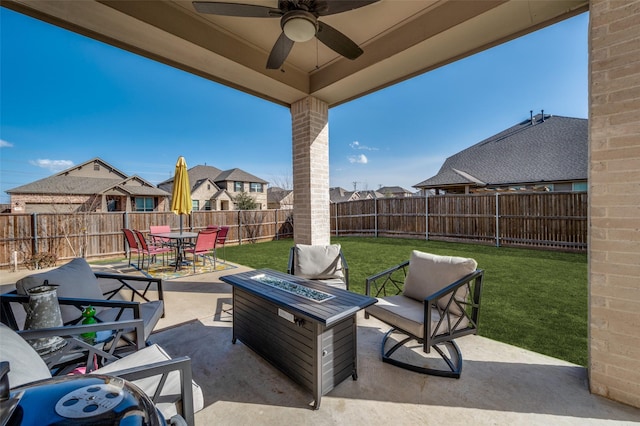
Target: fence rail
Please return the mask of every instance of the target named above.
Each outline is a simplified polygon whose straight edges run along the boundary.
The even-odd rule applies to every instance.
[[[461,241],[509,246],[534,247],[584,252],[587,248],[587,193],[493,193],[495,194],[443,195],[424,197],[367,199],[333,204],[331,210],[331,227],[333,235],[345,236],[349,235],[403,237],[451,241]]]
[[[171,212],[112,212],[108,213],[76,213],[66,214],[54,213],[4,214],[0,215],[0,268],[25,263],[38,254],[54,253],[57,259],[64,260],[80,256],[88,258],[100,258],[124,255],[126,250],[126,244],[123,237],[122,228],[138,229],[147,235],[150,224],[168,224],[174,230],[180,230],[180,218]],[[183,217],[183,229],[196,232],[209,225],[230,226],[226,244],[241,244],[285,238],[291,238],[293,234],[293,219],[292,210],[227,211],[199,211]]]
[[[368,199],[332,204],[330,209],[332,234],[337,236],[360,235],[470,242],[500,246],[517,246],[585,252],[587,248],[587,193],[498,193],[477,195],[442,195],[426,197]],[[0,267],[8,267],[16,261],[19,265],[37,253],[53,253],[62,260],[80,256],[92,258],[125,255],[126,246],[121,231],[123,227],[146,231],[153,224],[169,224],[174,231],[180,228],[180,218],[171,212],[114,212],[108,213],[44,214],[0,214]],[[229,226],[228,242],[233,245],[293,237],[293,210],[215,211],[199,211],[183,218],[183,229],[197,231],[211,224]]]

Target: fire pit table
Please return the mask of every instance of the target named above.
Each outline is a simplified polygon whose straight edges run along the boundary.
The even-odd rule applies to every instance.
[[[356,316],[357,312],[375,303],[375,298],[328,286],[321,283],[267,269],[222,276],[221,280],[233,286],[233,344],[238,339],[296,382],[313,393],[313,409],[319,409],[321,397],[350,376],[357,380],[357,335]]]

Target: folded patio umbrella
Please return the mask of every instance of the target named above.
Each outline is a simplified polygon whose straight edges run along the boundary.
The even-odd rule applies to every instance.
[[[190,214],[192,210],[191,189],[188,176],[186,160],[180,155],[176,164],[174,178],[172,194],[171,210],[180,217],[180,233],[183,233],[183,219],[182,215],[186,215]]]

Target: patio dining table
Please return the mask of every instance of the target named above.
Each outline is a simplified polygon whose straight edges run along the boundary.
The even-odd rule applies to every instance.
[[[183,264],[188,264],[184,259],[184,251],[185,241],[190,239],[197,238],[198,233],[194,232],[182,232],[179,231],[175,232],[149,233],[153,237],[174,240],[176,241],[175,248],[176,246],[175,267],[175,271],[181,268]]]

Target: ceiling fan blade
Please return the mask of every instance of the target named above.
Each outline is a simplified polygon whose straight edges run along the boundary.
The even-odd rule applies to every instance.
[[[272,49],[267,62],[267,69],[279,69],[282,65],[290,52],[294,44],[295,43],[291,40],[282,32]]]
[[[193,1],[193,5],[196,11],[200,13],[219,15],[225,16],[246,17],[268,18],[281,16],[283,13],[278,9],[257,5],[221,2]]]
[[[363,52],[363,50],[349,38],[337,30],[325,23],[318,21],[318,29],[316,36],[322,43],[336,52],[345,57],[352,60],[360,56]]]
[[[381,0],[316,0],[314,10],[317,16],[325,16],[345,12],[375,3]]]

